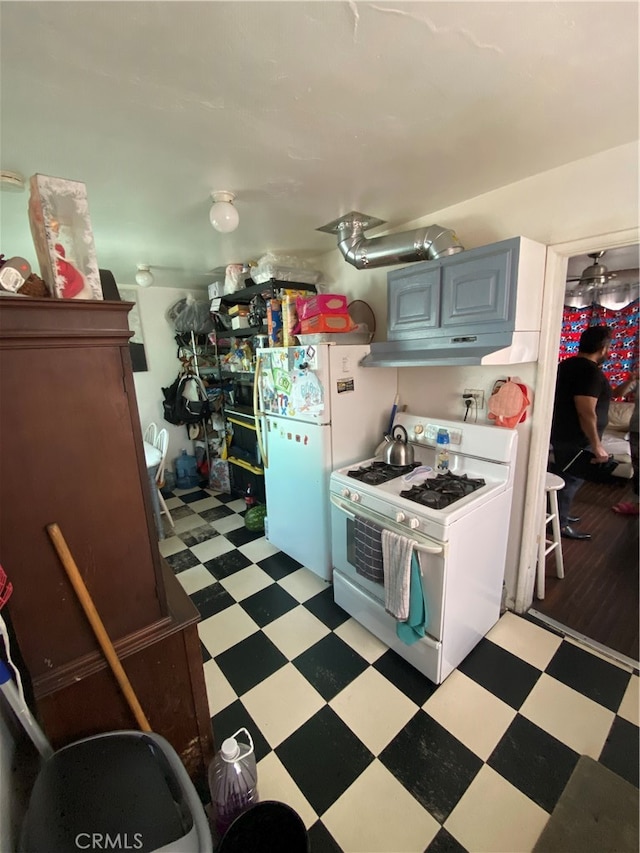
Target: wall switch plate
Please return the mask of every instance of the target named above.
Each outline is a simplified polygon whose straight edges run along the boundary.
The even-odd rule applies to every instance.
[[[477,389],[466,389],[465,387],[463,394],[467,395],[468,394],[472,395],[474,399],[476,404],[479,409],[484,408],[484,391]]]

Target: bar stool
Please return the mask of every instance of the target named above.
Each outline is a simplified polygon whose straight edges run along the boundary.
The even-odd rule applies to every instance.
[[[545,488],[545,502],[538,542],[537,573],[537,599],[544,599],[545,593],[545,578],[546,558],[548,554],[555,550],[556,568],[556,574],[559,579],[564,578],[564,570],[560,529],[557,492],[565,486],[564,479],[552,473],[546,473]],[[550,522],[552,526],[552,539],[547,539],[547,528]]]

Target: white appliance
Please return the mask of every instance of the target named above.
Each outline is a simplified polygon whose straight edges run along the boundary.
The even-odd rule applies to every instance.
[[[423,417],[401,412],[394,421],[404,426],[414,447],[416,464],[436,469],[435,442],[438,428],[446,428],[450,436],[450,471],[453,477],[437,479],[437,471],[391,472],[392,479],[378,484],[350,476],[349,471],[370,467],[372,459],[334,471],[329,479],[332,516],[334,594],[336,602],[382,641],[434,682],[439,684],[455,669],[499,618],[512,496],[518,433],[508,429]],[[396,619],[385,610],[385,587],[356,571],[355,530],[357,518],[408,537],[419,552],[423,588],[428,611],[427,636],[408,646],[396,634]],[[447,502],[450,496],[431,491],[428,486],[466,490],[471,492],[440,509],[400,495],[416,488],[422,500]],[[465,479],[480,481],[470,485]]]
[[[386,429],[397,386],[397,371],[393,368],[361,368],[358,363],[370,350],[368,345],[317,344],[297,347],[258,349],[256,359],[256,378],[254,386],[257,436],[265,474],[268,538],[270,542],[326,580],[331,579],[331,553],[329,475],[334,468],[346,465],[374,452]]]

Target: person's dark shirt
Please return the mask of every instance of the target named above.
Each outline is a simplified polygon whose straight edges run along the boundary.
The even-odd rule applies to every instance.
[[[551,442],[576,444],[584,448],[589,444],[589,440],[582,430],[574,400],[574,396],[587,396],[596,398],[597,434],[601,437],[608,420],[608,413],[611,394],[611,388],[600,367],[589,359],[581,356],[575,356],[561,362],[558,368],[551,436]]]

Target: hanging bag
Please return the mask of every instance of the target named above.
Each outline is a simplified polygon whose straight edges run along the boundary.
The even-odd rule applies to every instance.
[[[209,417],[210,413],[210,407],[205,387],[200,378],[194,375],[185,374],[178,376],[171,386],[162,389],[164,397],[163,406],[164,419],[173,425],[187,425],[197,423]]]
[[[620,479],[614,476],[614,472],[618,466],[618,462],[611,455],[607,461],[599,463],[593,461],[595,458],[594,454],[587,448],[582,448],[577,451],[575,455],[560,471],[560,477],[564,474],[568,474],[581,479],[598,484],[611,485],[620,483]]]

